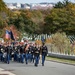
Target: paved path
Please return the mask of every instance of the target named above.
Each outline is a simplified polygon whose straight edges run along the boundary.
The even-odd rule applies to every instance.
[[[68,64],[56,63],[56,62],[47,61],[45,62],[45,66],[42,66],[41,63],[39,63],[38,67],[35,67],[34,64],[30,63],[27,65],[24,63],[24,64],[21,64],[21,63],[16,63],[16,62],[13,62],[9,64],[2,63],[0,62],[0,68],[6,69],[4,70],[5,73],[7,71],[11,72],[11,73],[15,73],[13,75],[15,74],[15,75],[75,75],[75,66],[72,65],[67,65]],[[0,73],[2,73],[0,72]],[[1,75],[1,74],[0,74]],[[12,74],[11,74],[12,75]]]
[[[4,69],[0,68],[0,75],[16,75],[14,74],[9,71],[5,71]]]

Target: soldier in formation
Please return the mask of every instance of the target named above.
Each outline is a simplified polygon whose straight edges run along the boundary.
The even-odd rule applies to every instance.
[[[27,65],[29,62],[33,62],[36,67],[37,67],[39,63],[40,55],[42,55],[42,66],[44,66],[45,58],[48,52],[48,51],[47,47],[43,44],[43,45],[39,47],[36,43],[30,43],[27,42],[23,43],[15,43],[13,46],[11,43],[7,43],[3,44],[0,43],[0,61],[3,62],[4,62],[9,64],[11,59],[12,61],[16,62],[23,63],[25,62]]]

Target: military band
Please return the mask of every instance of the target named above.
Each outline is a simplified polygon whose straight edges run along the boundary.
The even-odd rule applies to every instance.
[[[44,66],[45,58],[48,52],[47,46],[44,45],[44,44],[41,46],[39,46],[35,43],[30,43],[26,42],[28,43],[16,43],[13,45],[10,43],[6,43],[4,44],[0,43],[0,62],[3,62],[9,64],[11,60],[15,62],[24,63],[26,63],[27,64],[32,62],[33,63],[35,64],[33,65],[37,67],[39,63],[40,57],[41,54],[42,56],[42,66]]]

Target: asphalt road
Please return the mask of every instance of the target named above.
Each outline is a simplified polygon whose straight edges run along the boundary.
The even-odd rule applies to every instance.
[[[75,75],[75,66],[71,65],[70,65],[59,63],[48,61],[46,61],[45,64],[45,66],[42,66],[41,63],[41,61],[38,66],[39,67],[35,67],[33,63],[29,63],[27,66],[24,62],[24,64],[13,62],[12,62],[9,64],[7,64],[0,62],[0,68],[2,68],[6,70],[4,71],[9,71],[15,74],[16,75]]]

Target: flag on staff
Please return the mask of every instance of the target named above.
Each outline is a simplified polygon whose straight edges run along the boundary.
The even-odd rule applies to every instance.
[[[13,40],[15,40],[13,34],[11,30],[10,32],[10,38]]]
[[[7,30],[6,29],[5,37],[7,40],[10,39],[10,32]]]

